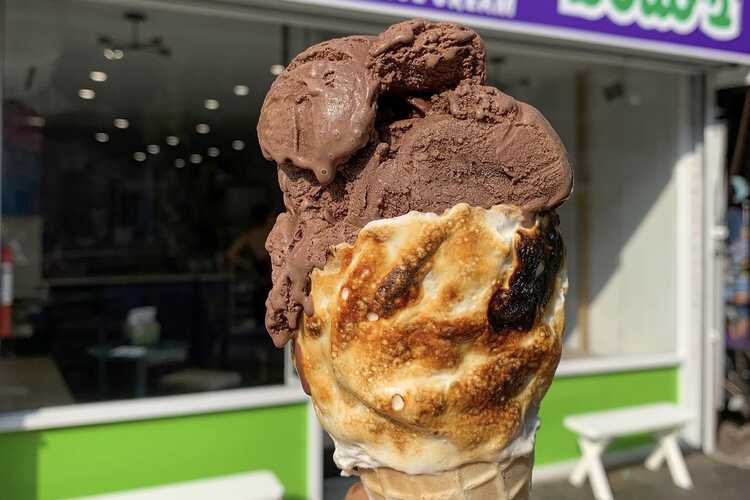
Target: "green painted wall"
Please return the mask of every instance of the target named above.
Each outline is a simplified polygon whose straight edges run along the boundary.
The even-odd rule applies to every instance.
[[[270,469],[281,479],[289,499],[300,499],[306,497],[306,405],[296,405],[163,419],[31,432],[0,434],[0,500],[46,500],[94,494],[234,473],[257,469]]]
[[[0,500],[45,500],[87,495],[201,478],[263,468],[273,470],[283,483],[289,499],[304,499],[306,491],[306,405],[299,404],[280,407],[43,431],[0,434]],[[675,401],[677,396],[677,369],[668,369],[561,378],[555,380],[543,403],[541,411],[542,426],[537,437],[537,465],[578,458],[579,453],[574,435],[563,428],[562,421],[565,415],[657,401]],[[613,445],[621,447],[643,443],[643,438],[628,438]]]
[[[537,435],[536,456],[535,460],[537,464],[544,464],[577,458],[579,453],[575,435],[564,429],[562,422],[566,415],[661,401],[675,402],[677,398],[677,368],[667,368],[644,371],[615,373],[598,375],[558,378],[552,384],[544,400],[540,411],[541,427]],[[629,437],[613,443],[612,448],[616,449],[645,443],[648,437]]]

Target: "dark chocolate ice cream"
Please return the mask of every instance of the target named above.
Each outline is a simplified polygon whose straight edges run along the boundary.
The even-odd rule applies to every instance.
[[[330,246],[353,241],[361,228],[370,221],[402,215],[412,210],[439,213],[461,202],[487,208],[499,204],[512,204],[531,212],[551,211],[568,198],[572,188],[572,172],[562,142],[538,110],[484,84],[484,46],[475,32],[454,24],[415,20],[396,24],[377,37],[348,37],[317,44],[296,57],[275,81],[266,97],[258,126],[259,141],[265,156],[275,161],[287,211],[280,215],[265,244],[272,258],[274,286],[267,300],[266,326],[277,346],[284,346],[296,328],[303,309],[310,313],[308,274],[315,267],[323,267]]]

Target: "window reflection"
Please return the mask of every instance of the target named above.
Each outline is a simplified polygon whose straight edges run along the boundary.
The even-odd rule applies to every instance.
[[[270,265],[263,243],[281,204],[274,168],[262,158],[253,135],[262,97],[273,78],[267,68],[282,61],[282,26],[153,10],[127,10],[113,5],[49,0],[9,0],[5,5],[3,86],[2,243],[14,266],[12,324],[0,342],[0,411],[79,402],[173,394],[284,383],[284,354],[273,347],[264,329],[264,302],[270,283]]]

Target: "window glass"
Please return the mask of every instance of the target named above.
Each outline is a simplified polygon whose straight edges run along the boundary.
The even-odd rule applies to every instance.
[[[285,355],[269,341],[263,324],[264,302],[270,283],[270,268],[263,242],[282,204],[274,166],[262,158],[254,132],[262,100],[276,73],[289,58],[313,43],[343,34],[217,15],[125,7],[116,4],[51,0],[9,0],[4,3],[2,86],[2,252],[13,279],[10,321],[0,314],[0,410],[279,384],[284,383]],[[674,301],[676,194],[673,173],[678,158],[679,127],[689,126],[673,119],[682,76],[490,50],[488,54],[488,82],[539,108],[559,132],[577,168],[576,190],[560,213],[567,245],[570,286],[565,354],[566,358],[675,351],[675,305]]]
[[[264,303],[270,284],[270,264],[263,242],[282,204],[274,167],[263,159],[254,136],[258,113],[276,65],[284,63],[291,31],[281,26],[233,18],[144,9],[127,9],[116,4],[51,0],[10,0],[5,3],[3,85],[2,253],[13,266],[11,321],[4,321],[0,341],[0,411],[69,403],[163,395],[284,383],[284,352],[274,348],[264,329]]]
[[[676,187],[673,173],[680,156],[678,136],[691,124],[674,120],[684,76],[622,67],[612,67],[553,58],[513,55],[489,54],[489,76],[494,85],[540,109],[559,133],[569,151],[576,173],[575,193],[560,210],[561,224],[567,247],[567,267],[570,285],[566,308],[567,322],[564,354],[565,358],[675,352]]]

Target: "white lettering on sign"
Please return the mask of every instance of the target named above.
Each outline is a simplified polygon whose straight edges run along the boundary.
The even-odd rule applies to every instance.
[[[493,16],[511,18],[516,16],[516,10],[517,0],[397,0],[399,3],[420,6],[425,6],[430,4],[437,8],[459,12],[490,15]]]
[[[669,31],[683,35],[691,33],[698,28],[706,35],[716,40],[725,41],[738,38],[741,32],[741,18],[742,0],[558,0],[558,12],[563,15],[593,20],[597,20],[606,17],[615,23],[624,26],[635,24],[646,30]]]

